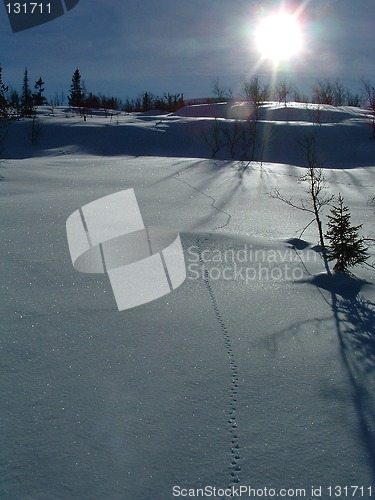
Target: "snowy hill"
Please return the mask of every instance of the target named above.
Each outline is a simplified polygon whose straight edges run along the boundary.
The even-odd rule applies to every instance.
[[[167,500],[197,488],[254,488],[288,498],[314,498],[312,488],[322,488],[320,498],[332,498],[335,486],[362,486],[362,499],[375,496],[375,335],[374,246],[370,247],[370,260],[346,279],[326,277],[319,252],[316,230],[312,224],[300,238],[301,230],[309,221],[309,215],[268,196],[275,187],[287,197],[308,199],[300,179],[305,161],[297,140],[313,131],[326,173],[328,193],[343,195],[355,225],[363,222],[362,234],[374,239],[375,144],[366,110],[268,103],[261,110],[258,129],[260,136],[268,129],[272,138],[264,149],[262,162],[253,161],[243,173],[224,146],[212,160],[212,152],[203,137],[218,121],[232,127],[253,112],[247,104],[190,106],[170,115],[89,115],[86,120],[62,108],[40,108],[37,113],[42,127],[37,145],[30,145],[30,120],[14,123],[9,134],[5,180],[0,183],[2,268],[1,291],[2,433],[0,499],[114,499]],[[66,219],[82,206],[110,194],[133,187],[146,225],[172,227],[181,233],[188,279],[174,292],[146,305],[118,312],[107,275],[79,273],[73,269],[66,236]]]
[[[95,112],[84,121],[80,115],[70,112],[68,108],[53,108],[39,108],[39,117],[42,127],[38,146],[30,147],[30,123],[16,123],[11,132],[11,144],[8,148],[7,154],[9,158],[20,159],[38,155],[54,155],[77,151],[98,156],[116,156],[120,155],[137,156],[160,156],[175,157],[212,158],[212,152],[204,139],[204,133],[209,134],[216,119],[232,128],[237,120],[243,121],[252,116],[254,109],[249,103],[239,103],[230,105],[224,104],[187,106],[174,114],[160,115],[160,113],[115,114],[105,117],[103,112]],[[268,103],[260,109],[258,134],[260,138],[266,134],[270,136],[263,153],[264,162],[282,163],[302,166],[305,161],[297,142],[306,135],[315,133],[320,153],[325,166],[332,168],[349,168],[353,166],[372,164],[374,157],[373,142],[368,139],[372,134],[371,120],[368,111],[355,108],[339,108],[309,104],[291,103],[286,107],[277,103]],[[232,159],[227,148],[223,147],[214,158],[220,159]]]

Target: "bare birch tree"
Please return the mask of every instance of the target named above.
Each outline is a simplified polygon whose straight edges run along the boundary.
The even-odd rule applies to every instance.
[[[302,199],[296,201],[292,198],[287,198],[281,194],[277,188],[270,193],[271,197],[278,199],[282,201],[290,206],[299,210],[304,211],[313,215],[313,217],[307,225],[302,230],[301,236],[309,226],[315,222],[317,227],[323,260],[327,273],[330,273],[326,251],[327,251],[324,239],[321,216],[324,207],[330,204],[335,196],[327,194],[327,188],[326,179],[323,172],[322,163],[318,156],[316,148],[316,140],[315,135],[305,135],[303,139],[298,142],[304,153],[306,173],[298,179],[306,185],[305,191],[309,196],[308,202]]]

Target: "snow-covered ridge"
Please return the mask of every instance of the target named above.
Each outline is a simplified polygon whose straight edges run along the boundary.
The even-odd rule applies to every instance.
[[[204,139],[204,133],[209,134],[216,118],[225,122],[227,127],[235,127],[235,120],[254,119],[254,108],[250,103],[224,104],[217,104],[188,106],[173,114],[162,115],[150,112],[130,114],[99,111],[88,112],[86,122],[80,114],[73,113],[67,108],[38,108],[38,115],[42,127],[37,146],[30,146],[30,123],[24,120],[13,124],[7,154],[9,158],[25,158],[36,155],[52,155],[72,149],[101,156],[118,155],[138,156],[142,155],[155,156],[212,158],[212,152]],[[336,168],[370,165],[374,163],[374,141],[370,140],[372,128],[369,112],[363,109],[295,103],[290,103],[286,106],[278,103],[266,103],[260,108],[258,130],[259,138],[266,135],[271,138],[262,152],[262,159],[267,162],[304,165],[304,158],[298,143],[304,135],[314,134],[321,159],[325,167]],[[214,158],[231,160],[231,155],[227,148],[223,147]]]

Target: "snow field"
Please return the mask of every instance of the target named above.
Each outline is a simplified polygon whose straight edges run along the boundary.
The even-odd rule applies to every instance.
[[[3,367],[2,470],[1,496],[8,499],[135,498],[139,499],[172,499],[172,486],[194,487],[250,484],[255,487],[301,487],[355,484],[370,486],[374,471],[374,272],[369,266],[354,271],[365,282],[356,298],[350,293],[358,283],[326,283],[319,275],[325,270],[316,249],[317,237],[313,225],[304,234],[298,251],[289,242],[308,221],[307,215],[267,196],[275,186],[286,196],[304,197],[303,187],[297,181],[302,171],[295,148],[282,147],[282,138],[301,131],[306,112],[294,105],[287,109],[270,105],[270,111],[284,119],[287,112],[296,118],[294,125],[279,121],[280,134],[270,153],[278,162],[253,163],[241,178],[229,158],[212,160],[204,142],[198,141],[202,120],[200,111],[188,109],[176,116],[154,117],[120,116],[118,125],[100,116],[83,123],[78,117],[46,116],[39,146],[14,148],[1,184],[2,318],[0,349]],[[79,207],[101,197],[133,186],[146,224],[174,227],[181,235],[189,277],[174,293],[138,308],[118,313],[107,276],[79,274],[72,268],[65,233],[65,220]],[[327,171],[329,190],[342,193],[351,210],[353,223],[363,223],[363,234],[373,235],[373,210],[368,204],[374,185],[373,147],[351,110],[342,110],[337,123],[317,127],[325,158],[339,158]],[[22,122],[11,133],[11,141],[28,131]],[[241,266],[257,276],[246,281],[238,270]],[[284,274],[285,265],[299,273],[295,281]],[[340,157],[345,157],[350,168],[340,168]],[[206,122],[214,112],[205,108]]]

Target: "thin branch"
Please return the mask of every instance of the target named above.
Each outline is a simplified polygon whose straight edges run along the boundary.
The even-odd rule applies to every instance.
[[[299,238],[300,240],[301,238],[304,233],[308,228],[311,224],[315,222],[315,218],[314,218],[302,229],[302,233],[301,231]]]
[[[297,204],[293,202],[293,198],[292,197],[288,199],[281,195],[281,194],[278,189],[274,189],[274,190],[268,193],[271,198],[277,199],[296,209],[312,213],[314,213],[315,212],[311,209],[307,208],[302,200],[301,199],[300,205],[297,205]]]

